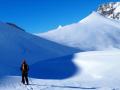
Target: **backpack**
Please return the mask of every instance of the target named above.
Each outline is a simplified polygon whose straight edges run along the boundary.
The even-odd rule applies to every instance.
[[[26,64],[22,64],[22,71],[23,73],[27,73],[28,71],[28,65]]]

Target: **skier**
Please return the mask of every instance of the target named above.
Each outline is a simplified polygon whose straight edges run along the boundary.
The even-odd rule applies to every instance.
[[[28,75],[29,67],[25,60],[26,59],[24,59],[21,66],[22,78],[22,83],[25,84],[25,80],[27,85],[29,84],[28,79]]]

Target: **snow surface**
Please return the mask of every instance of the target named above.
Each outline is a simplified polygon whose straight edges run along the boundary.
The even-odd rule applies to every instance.
[[[120,49],[120,22],[115,20],[113,20],[106,18],[95,12],[89,15],[89,16],[77,23],[76,23],[69,25],[53,30],[43,33],[38,34],[38,36],[42,37],[49,40],[59,43],[63,45],[64,45],[75,48],[85,51],[90,51],[101,50],[112,49],[116,49],[114,48]]]
[[[76,53],[73,58],[71,58],[73,64],[75,64],[77,70],[76,74],[68,78],[59,80],[60,79],[40,79],[42,78],[37,79],[33,78],[29,78],[30,80],[30,85],[27,86],[23,85],[20,83],[21,79],[19,76],[9,76],[5,77],[0,80],[0,90],[119,90],[120,88],[120,77],[119,79],[120,73],[120,69],[119,71],[120,63],[120,50],[116,50],[112,51],[96,51],[90,52]],[[58,59],[57,62],[61,63],[60,59],[59,61]],[[55,62],[51,60],[49,60],[52,62]],[[48,63],[45,61],[44,61],[44,62]],[[67,63],[66,66],[67,68]],[[55,69],[54,67],[53,69]],[[57,66],[56,67],[57,69]]]

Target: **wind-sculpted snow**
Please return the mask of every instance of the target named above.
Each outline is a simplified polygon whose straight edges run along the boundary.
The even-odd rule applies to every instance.
[[[95,12],[89,15],[89,16],[77,23],[76,23],[59,28],[54,30],[48,31],[49,32],[39,34],[39,36],[43,37],[44,38],[67,46],[72,47],[85,51],[93,51],[98,50],[115,49],[120,49],[120,22],[118,21],[109,19],[102,16]]]

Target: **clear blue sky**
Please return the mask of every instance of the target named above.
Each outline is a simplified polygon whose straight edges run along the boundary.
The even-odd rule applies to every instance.
[[[115,1],[120,1],[118,0],[0,0],[0,21],[7,22],[11,22],[16,24],[24,29],[28,32],[35,33],[41,32],[45,32],[49,30],[54,29],[58,27],[58,25],[67,25],[76,22],[80,21],[80,20],[89,15],[92,11],[97,9],[98,6],[102,3],[110,2]]]

